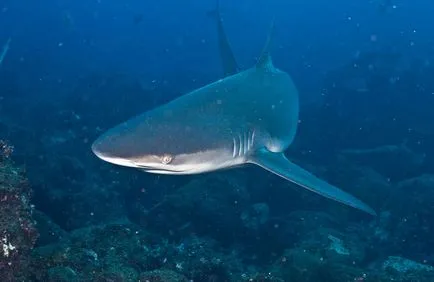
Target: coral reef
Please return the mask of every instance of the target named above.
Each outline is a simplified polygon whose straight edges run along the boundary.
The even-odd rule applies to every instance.
[[[31,191],[30,187],[25,177],[23,169],[16,167],[10,158],[13,148],[4,141],[0,141],[0,276],[3,281],[26,281],[29,272],[30,252],[34,245],[37,238],[37,233],[34,222],[32,218],[32,207],[30,203]]]
[[[218,244],[210,239],[203,239],[196,237],[186,238],[182,242],[172,243],[148,233],[136,225],[126,222],[119,222],[100,226],[76,230],[67,238],[58,242],[36,248],[33,253],[33,276],[38,281],[147,281],[188,281],[187,278],[196,281],[211,281],[207,279],[218,279],[214,281],[229,281],[231,276],[236,274],[241,268],[241,264],[229,253],[219,252]],[[175,278],[180,280],[169,280]]]

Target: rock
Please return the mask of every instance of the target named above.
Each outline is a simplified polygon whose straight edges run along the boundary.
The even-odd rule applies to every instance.
[[[71,282],[80,281],[80,280],[77,274],[72,268],[68,267],[56,266],[58,267],[53,267],[48,270],[48,274],[47,281],[50,282]]]
[[[26,281],[29,274],[30,255],[38,236],[32,216],[33,207],[30,203],[31,195],[31,190],[23,170],[15,166],[9,157],[11,147],[7,145],[0,140],[0,274],[2,281]]]
[[[178,189],[159,204],[152,209],[148,211],[149,224],[154,227],[164,230],[170,230],[174,233],[181,233],[188,226],[190,230],[200,233],[210,235],[221,240],[232,240],[236,234],[235,230],[241,230],[243,225],[241,218],[242,211],[247,207],[249,196],[242,177],[236,177],[229,173],[225,172],[219,174],[207,175],[196,177],[184,186]]]
[[[163,255],[167,254],[167,248],[162,248],[154,255],[152,250],[158,246],[163,245],[162,241],[153,238],[133,224],[124,223],[122,224],[110,224],[80,229],[70,233],[68,239],[56,244],[52,244],[37,248],[33,251],[33,262],[34,276],[40,281],[45,281],[50,274],[49,269],[54,266],[63,267],[69,267],[82,278],[93,278],[89,281],[109,281],[109,279],[114,279],[114,281],[137,281],[139,272],[142,271],[152,270],[161,266],[164,258]]]
[[[307,282],[330,281],[342,282],[353,281],[360,281],[354,279],[359,276],[364,272],[363,270],[350,265],[344,265],[333,262],[321,256],[320,253],[308,251],[301,248],[295,248],[293,249],[286,250],[282,257],[277,261],[275,263],[271,272],[276,277],[280,277],[282,281],[300,281]]]
[[[209,281],[210,278],[217,279],[216,281],[232,281],[231,276],[237,273],[240,273],[242,268],[241,262],[237,259],[236,252],[233,248],[229,251],[221,246],[217,241],[211,238],[206,238],[194,236],[184,238],[177,246],[173,247],[176,251],[164,266],[164,267],[185,275],[189,279],[195,281]]]
[[[35,246],[41,246],[59,242],[69,237],[68,233],[55,223],[46,215],[42,212],[34,209],[33,215],[35,219],[37,230],[38,228],[39,236]]]
[[[434,175],[428,174],[423,174],[423,175],[405,180],[402,181],[398,183],[398,188],[403,190],[410,189],[415,189],[412,187],[415,187],[421,191],[421,192],[429,190],[434,186]]]
[[[325,228],[319,228],[309,233],[297,244],[299,248],[312,252],[320,254],[323,259],[331,263],[334,263],[351,266],[361,265],[365,259],[367,244],[363,242],[356,236],[338,232],[336,230]]]
[[[246,228],[254,230],[258,230],[261,227],[268,222],[269,217],[269,213],[270,213],[268,205],[265,203],[258,203],[254,204],[248,209],[242,212],[241,217],[243,224]]]
[[[394,214],[398,214],[401,216],[405,216],[416,213],[422,213],[419,215],[427,214],[434,211],[434,208],[431,204],[434,199],[434,191],[432,188],[434,184],[434,175],[426,174],[420,176],[401,181],[396,186],[395,191],[388,202],[386,203],[388,208],[392,210]]]
[[[275,240],[277,240],[291,244],[305,239],[307,234],[319,228],[338,228],[339,224],[334,218],[327,214],[323,212],[299,211],[294,211],[286,217],[274,218],[270,219],[270,223],[274,225],[272,225],[276,230],[276,236]]]
[[[423,282],[434,281],[434,267],[429,265],[423,264],[404,258],[396,256],[389,256],[386,261],[384,261],[382,266],[385,272],[383,276],[387,278],[387,281],[414,281]]]
[[[434,207],[432,204],[434,200],[434,189],[432,189],[434,182],[434,176],[426,174],[420,176],[402,181],[398,183],[386,202],[384,204],[383,209],[390,212],[390,220],[383,229],[388,230],[388,233],[393,234],[388,242],[390,251],[408,257],[412,257],[416,254],[421,257],[426,256],[431,256],[430,252],[434,247],[434,238],[432,235],[434,232],[434,223],[432,220],[432,214],[434,214]]]
[[[339,255],[348,256],[350,255],[350,251],[345,245],[342,239],[339,238],[329,234],[328,239],[331,241],[329,246],[328,249],[335,252],[335,253]]]
[[[400,273],[419,272],[433,272],[434,275],[434,267],[433,267],[429,265],[418,263],[414,261],[400,257],[396,256],[389,256],[387,260],[383,263],[383,269],[396,271]]]
[[[139,279],[139,275],[138,273],[134,268],[122,265],[113,265],[103,272],[103,274],[97,276],[99,277],[95,279],[102,282],[103,281],[140,281]]]
[[[385,177],[393,179],[400,179],[406,174],[415,172],[424,164],[425,158],[425,154],[417,153],[413,151],[404,143],[399,145],[390,145],[382,146],[370,149],[352,149],[340,151],[347,158],[355,162],[359,165],[371,167]]]
[[[190,281],[187,278],[180,274],[170,270],[166,270],[162,269],[161,270],[157,270],[141,273],[138,282],[171,282],[175,281],[180,282],[186,282]]]

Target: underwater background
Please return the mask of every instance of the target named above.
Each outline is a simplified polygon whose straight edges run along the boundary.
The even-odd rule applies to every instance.
[[[265,44],[271,21],[275,18],[276,30],[271,51],[275,65],[291,75],[300,93],[300,122],[295,140],[286,153],[288,158],[324,179],[363,200],[378,212],[375,217],[314,194],[257,167],[248,167],[196,175],[176,176],[151,174],[102,162],[91,152],[91,143],[104,131],[135,115],[154,108],[195,89],[222,78],[223,74],[218,47],[214,0],[157,1],[69,0],[26,1],[22,0],[0,0],[0,281],[290,281],[434,281],[434,64],[433,2],[404,0],[348,1],[221,0],[220,10],[226,32],[238,62],[244,70],[254,66]]]

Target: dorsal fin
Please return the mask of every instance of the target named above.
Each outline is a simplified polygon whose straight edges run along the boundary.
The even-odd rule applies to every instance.
[[[220,12],[220,1],[216,0],[216,8],[212,11],[207,14],[215,18],[217,22],[218,42],[218,46],[225,76],[229,76],[235,74],[239,71],[239,68],[232,50],[226,35],[223,25],[223,23]]]
[[[275,18],[273,18],[268,35],[267,40],[261,55],[259,58],[257,64],[256,62],[256,67],[259,69],[272,70],[274,69],[274,67],[271,56],[270,50],[272,43],[274,35],[275,29]]]

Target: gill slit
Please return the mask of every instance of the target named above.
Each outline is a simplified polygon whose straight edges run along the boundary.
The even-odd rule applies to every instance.
[[[234,159],[236,156],[237,148],[236,144],[237,146],[235,138],[233,138],[233,154],[232,155]]]
[[[237,136],[233,138],[233,150],[232,154],[233,158],[242,157],[246,155],[253,148],[255,139],[255,130],[251,131],[243,132],[242,134],[238,134]]]
[[[249,137],[248,139],[249,132],[245,132],[244,135],[244,154],[246,154],[249,150],[250,149],[249,146]]]
[[[241,135],[239,133],[238,137],[239,143],[238,157],[240,157],[242,155],[243,151],[243,140]]]

